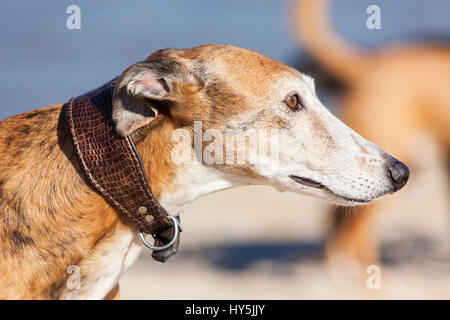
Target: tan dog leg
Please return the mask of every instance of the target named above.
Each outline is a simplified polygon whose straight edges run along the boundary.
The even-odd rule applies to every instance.
[[[118,283],[105,297],[104,300],[119,300],[120,298],[120,287]]]
[[[331,215],[331,231],[326,244],[326,257],[329,262],[338,255],[347,258],[353,258],[364,268],[372,264],[376,264],[378,260],[378,250],[372,229],[374,217],[377,207],[376,205],[371,205],[367,207],[355,209],[348,207],[333,207]]]
[[[410,166],[408,159],[408,153],[409,143],[414,136],[414,133],[418,126],[416,120],[411,113],[407,103],[403,100],[404,96],[397,96],[393,93],[380,91],[367,85],[368,90],[357,90],[347,96],[343,103],[344,121],[363,136],[390,152]],[[342,207],[335,207],[331,209],[330,216],[332,225],[330,234],[327,240],[325,253],[328,260],[332,260],[337,254],[353,258],[365,269],[369,265],[378,263],[379,251],[377,242],[375,238],[375,220],[381,212],[382,203],[374,203],[370,205],[356,208]],[[379,96],[390,96],[381,102]]]

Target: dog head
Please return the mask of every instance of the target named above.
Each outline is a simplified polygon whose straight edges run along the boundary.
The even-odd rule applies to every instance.
[[[316,96],[313,79],[279,62],[252,51],[227,45],[206,45],[187,50],[171,49],[157,51],[142,62],[129,67],[121,76],[114,94],[113,117],[119,134],[126,136],[145,126],[152,126],[160,116],[171,121],[173,127],[184,131],[183,136],[189,140],[182,148],[192,154],[197,162],[221,174],[228,179],[250,184],[267,184],[279,189],[310,194],[341,205],[351,205],[370,202],[403,187],[408,180],[409,170],[405,165],[372,143],[367,141],[336,118],[324,107]]]

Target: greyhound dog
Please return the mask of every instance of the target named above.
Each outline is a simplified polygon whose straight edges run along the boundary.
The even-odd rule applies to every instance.
[[[145,60],[126,69],[120,77],[114,92],[113,119],[118,132],[127,137],[143,127],[146,133],[137,148],[155,197],[171,216],[179,216],[193,200],[212,192],[249,184],[266,184],[281,190],[309,194],[338,204],[351,206],[365,204],[399,190],[408,180],[409,170],[403,163],[357,134],[332,115],[319,101],[311,78],[257,52],[228,45],[205,45],[189,49],[166,49],[155,52]],[[128,218],[117,211],[85,181],[69,137],[63,105],[59,104],[11,117],[0,122],[0,169],[0,244],[0,299],[99,299],[118,296],[118,280],[138,256],[143,246],[139,240],[135,226]],[[195,125],[201,122],[201,132],[227,133],[248,145],[252,144],[250,130],[277,131],[276,157],[255,155],[257,161],[181,161],[173,155],[183,139],[189,142],[180,149],[194,152]],[[67,285],[69,269],[74,266],[80,271],[80,283],[75,289]],[[230,143],[214,149],[216,159],[227,153]],[[239,148],[233,155],[247,160],[248,148]],[[205,152],[210,146],[202,141],[199,148]]]

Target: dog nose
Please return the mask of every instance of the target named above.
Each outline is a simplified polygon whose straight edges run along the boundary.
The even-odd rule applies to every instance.
[[[407,182],[409,177],[410,171],[408,167],[403,163],[397,160],[395,160],[395,161],[388,169],[390,176],[394,186],[394,191],[396,191],[402,188]]]

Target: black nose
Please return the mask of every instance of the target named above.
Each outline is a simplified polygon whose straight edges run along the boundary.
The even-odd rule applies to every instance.
[[[397,160],[394,161],[392,165],[389,166],[388,170],[394,186],[394,191],[396,191],[402,188],[407,182],[409,177],[410,171],[408,167],[404,164],[401,162]]]

